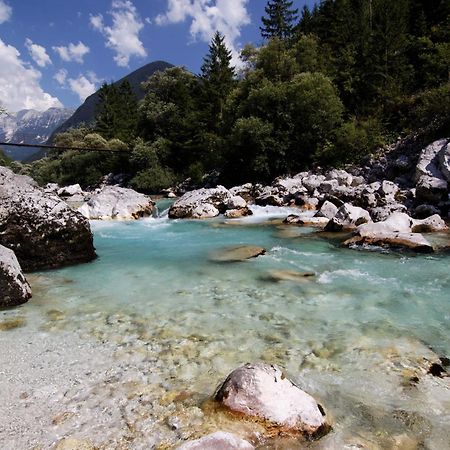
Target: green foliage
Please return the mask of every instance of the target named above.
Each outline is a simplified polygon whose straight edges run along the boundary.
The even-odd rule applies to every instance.
[[[131,181],[131,185],[138,190],[150,193],[159,193],[161,190],[170,186],[174,183],[175,177],[171,169],[163,166],[161,162],[165,160],[171,143],[163,138],[159,138],[154,143],[145,143],[142,139],[138,139],[130,155],[130,161],[134,170],[135,174]]]
[[[0,166],[9,166],[11,162],[11,159],[8,157],[6,155],[2,149],[0,147]]]
[[[337,166],[350,163],[358,163],[365,157],[371,154],[377,148],[385,143],[382,134],[382,128],[377,120],[358,121],[354,118],[344,123],[334,131],[332,139],[323,146],[316,154],[316,161],[321,164]]]
[[[265,9],[266,17],[261,18],[263,25],[260,29],[263,38],[270,39],[276,37],[282,39],[286,39],[292,36],[294,29],[294,25],[297,18],[298,10],[293,8],[293,1],[285,0],[269,0]]]
[[[130,83],[126,80],[119,85],[104,83],[99,92],[99,96],[100,102],[97,108],[97,112],[95,122],[95,131],[100,134],[106,139],[116,138],[128,143],[132,141],[136,134],[138,107],[137,100],[132,90]]]
[[[227,96],[233,87],[235,74],[235,70],[231,65],[232,54],[225,44],[224,36],[216,32],[209,47],[209,51],[201,68],[202,87],[201,100],[201,108],[203,112],[203,121],[213,130],[218,130],[222,121],[224,105]]]

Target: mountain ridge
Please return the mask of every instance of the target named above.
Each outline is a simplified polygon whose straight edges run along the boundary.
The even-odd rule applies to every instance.
[[[88,97],[86,99],[75,111],[71,117],[69,118],[56,129],[54,131],[46,143],[51,144],[56,134],[63,132],[71,128],[77,127],[83,123],[87,124],[92,123],[95,117],[96,107],[99,102],[99,90]],[[159,60],[147,64],[134,71],[115,82],[112,84],[119,85],[124,81],[129,81],[132,89],[139,101],[145,94],[141,88],[141,83],[145,81],[157,71],[162,71],[175,66],[165,61]]]

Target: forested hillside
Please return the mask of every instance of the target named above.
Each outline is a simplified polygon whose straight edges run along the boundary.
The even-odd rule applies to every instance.
[[[100,93],[101,102],[96,111],[96,123],[91,127],[71,130],[56,137],[55,142],[78,146],[126,149],[122,155],[57,153],[32,165],[31,172],[40,181],[95,183],[104,174],[110,172],[128,173],[132,187],[147,192],[155,192],[187,177],[199,181],[206,172],[219,171],[221,183],[234,184],[250,181],[268,181],[278,175],[296,172],[314,165],[340,165],[359,161],[380,146],[412,132],[423,132],[431,139],[450,133],[450,2],[441,0],[325,0],[313,9],[296,10],[290,0],[272,0],[267,3],[266,13],[261,22],[262,47],[247,45],[242,52],[242,67],[232,67],[230,53],[221,34],[215,34],[198,76],[178,67],[155,73],[143,85],[145,97],[138,103],[128,84],[104,85]]]

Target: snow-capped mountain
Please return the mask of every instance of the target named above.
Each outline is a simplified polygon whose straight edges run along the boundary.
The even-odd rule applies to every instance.
[[[74,109],[62,108],[51,108],[43,112],[32,110],[22,110],[14,114],[4,114],[0,116],[0,142],[7,142],[33,144],[42,144],[46,142],[52,133],[74,113]],[[13,159],[22,160],[27,158],[38,151],[34,148],[4,147],[3,149],[6,154]]]

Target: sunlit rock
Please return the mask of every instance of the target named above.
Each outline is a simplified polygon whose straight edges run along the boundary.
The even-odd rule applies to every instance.
[[[0,227],[3,231],[0,235],[0,243],[14,251],[21,266],[24,271],[29,271],[54,268],[66,265],[90,261],[96,258],[92,235],[88,221],[79,213],[73,210],[63,201],[55,195],[45,193],[31,178],[14,174],[11,170],[0,166]]]
[[[194,190],[185,194],[174,203],[169,210],[169,217],[173,219],[188,218],[207,218],[214,217],[224,212],[228,209],[228,205],[233,196],[227,189],[222,186],[218,186],[217,188]]]
[[[353,229],[362,224],[366,223],[371,222],[371,218],[369,212],[359,207],[354,206],[347,203],[341,206],[336,214],[328,223],[326,227],[325,226],[326,231],[340,231],[344,230]]]
[[[233,371],[227,378],[216,394],[215,399],[233,412],[252,418],[261,420],[274,427],[279,427],[280,431],[303,434],[310,436],[319,436],[327,432],[329,428],[323,408],[308,394],[303,391],[287,378],[283,372],[276,366],[262,363],[247,364]]]
[[[138,219],[143,217],[152,216],[154,209],[154,204],[151,199],[147,196],[130,189],[123,188],[116,186],[106,186],[91,197],[89,201],[83,204],[78,210],[85,218],[92,220],[127,220]]]

